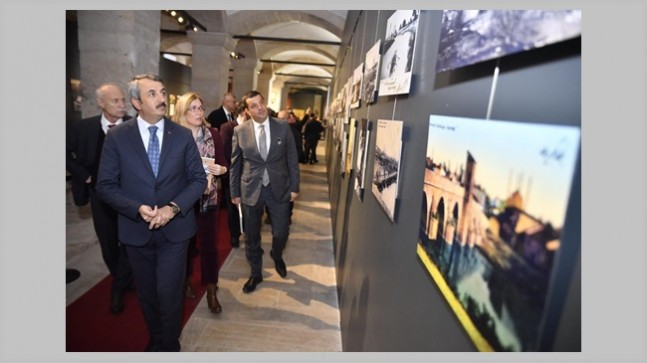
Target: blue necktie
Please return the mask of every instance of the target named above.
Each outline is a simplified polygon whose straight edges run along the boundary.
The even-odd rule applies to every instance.
[[[157,177],[160,157],[160,152],[159,141],[157,137],[156,132],[158,128],[157,126],[149,126],[148,129],[150,133],[150,137],[148,147],[148,152],[147,150],[149,160],[151,164],[152,169],[154,173],[155,177]]]

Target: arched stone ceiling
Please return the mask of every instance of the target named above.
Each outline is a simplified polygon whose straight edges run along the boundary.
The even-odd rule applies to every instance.
[[[209,32],[226,32],[232,35],[250,35],[250,36],[339,42],[344,27],[347,10],[243,10],[188,10],[189,14],[207,28]],[[271,59],[275,60],[320,63],[335,63],[340,46],[321,44],[277,42],[254,40],[258,59]],[[270,63],[272,70],[286,73],[324,75],[331,75],[333,67],[326,67],[303,65],[295,65],[276,63]],[[161,51],[184,53],[192,53],[191,43],[185,37],[166,34],[161,38]],[[164,16],[161,24],[163,29],[174,29],[178,26]]]
[[[229,30],[230,34],[239,35],[252,35],[254,31],[272,24],[288,22],[295,22],[313,25],[323,29],[335,35],[340,39],[345,23],[346,11],[332,11],[316,10],[312,11],[294,10],[259,11],[251,10],[245,10],[239,11],[227,10]]]

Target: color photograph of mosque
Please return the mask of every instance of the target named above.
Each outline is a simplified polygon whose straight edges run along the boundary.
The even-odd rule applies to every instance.
[[[481,350],[508,351],[536,351],[547,296],[550,290],[552,271],[561,243],[578,242],[561,240],[570,189],[579,151],[580,129],[575,127],[471,119],[430,115],[417,251],[420,258],[472,338]]]

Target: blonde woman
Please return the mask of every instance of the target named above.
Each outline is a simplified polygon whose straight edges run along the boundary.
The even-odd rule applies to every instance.
[[[195,294],[191,288],[190,277],[193,269],[192,258],[197,253],[196,246],[199,251],[201,266],[201,283],[207,285],[207,300],[210,311],[215,314],[219,313],[223,310],[216,296],[218,277],[218,263],[216,243],[217,233],[217,215],[221,199],[220,180],[216,177],[226,173],[229,163],[224,155],[222,141],[217,129],[211,128],[204,115],[205,111],[204,104],[200,96],[194,92],[188,92],[177,99],[176,106],[176,111],[173,117],[173,121],[191,130],[194,139],[200,154],[203,158],[205,170],[208,174],[209,183],[202,198],[196,204],[197,234],[192,238],[189,248],[187,267],[187,278],[185,288],[185,296],[189,298],[195,298]],[[211,159],[212,163],[205,161]]]

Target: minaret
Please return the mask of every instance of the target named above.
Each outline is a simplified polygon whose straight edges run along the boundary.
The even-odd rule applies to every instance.
[[[463,211],[462,215],[459,219],[457,227],[458,227],[458,236],[460,241],[464,241],[467,234],[467,222],[469,219],[470,204],[473,202],[471,197],[474,185],[476,162],[468,150],[464,180],[464,190],[462,210]]]

